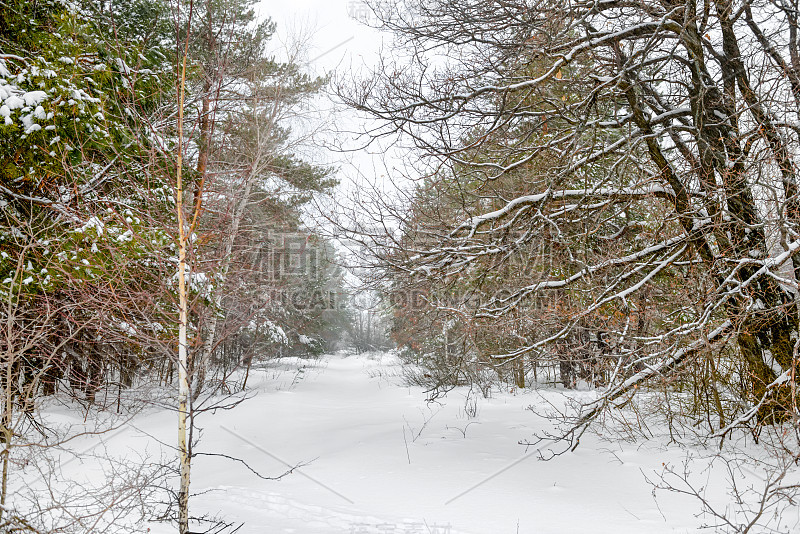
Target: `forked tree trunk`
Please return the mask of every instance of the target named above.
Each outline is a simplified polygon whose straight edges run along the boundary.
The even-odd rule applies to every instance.
[[[216,283],[216,291],[213,297],[212,314],[206,327],[206,336],[201,347],[200,355],[194,366],[193,400],[198,398],[204,386],[208,367],[217,339],[218,316],[217,311],[221,306],[222,288],[225,284],[233,255],[233,250],[250,198],[253,186],[259,175],[259,170],[265,155],[265,147],[259,144],[254,158],[245,171],[241,194],[234,207],[230,228],[223,247],[222,258]],[[265,131],[261,134],[267,139],[277,117],[280,96],[276,96],[272,111],[265,126]],[[258,107],[254,104],[254,114]]]

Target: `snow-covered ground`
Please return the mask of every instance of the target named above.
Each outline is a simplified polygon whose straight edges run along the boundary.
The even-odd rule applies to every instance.
[[[325,534],[335,533],[456,534],[692,532],[711,519],[699,516],[701,504],[696,499],[672,492],[654,492],[646,477],[655,480],[665,464],[680,466],[688,449],[666,445],[664,440],[629,442],[609,441],[592,434],[585,435],[579,448],[549,461],[538,460],[538,455],[518,444],[551,425],[526,408],[532,404],[563,400],[560,392],[494,392],[491,399],[478,398],[477,404],[465,403],[468,388],[456,389],[438,402],[426,403],[422,388],[403,386],[398,360],[390,354],[340,355],[313,360],[292,360],[253,371],[247,384],[251,396],[233,409],[203,414],[196,423],[202,432],[196,451],[241,459],[264,476],[276,476],[287,470],[286,464],[303,466],[278,481],[261,479],[241,463],[223,456],[198,456],[193,462],[191,515],[210,514],[242,526],[238,534],[274,533]],[[156,452],[160,446],[167,455],[176,435],[175,411],[150,409],[115,434],[105,437],[106,449]],[[724,506],[724,485],[713,469],[704,472],[700,461],[697,466],[702,485],[715,486],[708,498]],[[150,527],[154,534],[174,533],[174,526],[154,523]],[[87,469],[74,463],[63,469]]]

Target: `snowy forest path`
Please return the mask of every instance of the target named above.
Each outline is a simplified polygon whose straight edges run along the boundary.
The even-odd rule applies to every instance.
[[[686,452],[670,450],[658,442],[626,444],[605,442],[588,435],[582,448],[545,463],[532,456],[446,505],[452,498],[526,455],[518,441],[528,439],[546,423],[525,408],[544,399],[564,402],[559,392],[531,393],[496,392],[491,399],[477,399],[477,414],[471,418],[464,409],[469,388],[457,388],[438,402],[426,403],[423,388],[403,386],[402,369],[396,357],[385,354],[331,355],[315,360],[283,360],[253,371],[247,389],[256,394],[232,410],[206,414],[197,422],[203,433],[197,450],[238,457],[264,476],[276,476],[287,470],[283,461],[301,468],[279,481],[261,480],[239,463],[217,456],[198,456],[194,465],[192,515],[209,514],[237,524],[244,523],[238,534],[275,533],[320,534],[344,533],[407,534],[623,533],[692,531],[698,527],[696,502],[673,494],[660,494],[655,502],[642,473],[653,475],[665,462],[679,465]],[[172,414],[147,418],[153,434],[169,433]],[[153,534],[172,532],[165,526],[153,525]]]

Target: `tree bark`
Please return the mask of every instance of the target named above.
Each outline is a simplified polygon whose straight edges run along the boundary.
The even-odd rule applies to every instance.
[[[186,283],[187,253],[187,244],[183,200],[183,184],[182,180],[183,162],[182,154],[183,148],[183,114],[189,41],[188,30],[181,65],[178,92],[178,141],[176,163],[176,210],[178,226],[179,254],[178,270],[179,290],[179,327],[178,350],[179,391],[178,398],[178,451],[180,467],[180,479],[178,497],[178,518],[179,534],[189,534],[189,502],[191,459],[191,433],[188,428],[191,424],[190,403],[190,390],[188,360],[188,342],[187,335],[188,305]]]

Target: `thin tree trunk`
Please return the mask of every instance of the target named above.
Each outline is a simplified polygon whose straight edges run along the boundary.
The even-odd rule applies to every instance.
[[[11,359],[9,354],[9,360],[6,365],[6,374],[3,386],[4,392],[5,402],[0,429],[4,446],[2,453],[2,480],[0,488],[0,523],[1,523],[5,507],[7,492],[7,484],[9,465],[9,458],[13,435],[12,428],[12,418],[13,402],[11,385],[12,383]]]
[[[251,367],[252,361],[254,355],[252,353],[247,360],[246,371],[243,382],[241,388],[243,392],[245,390],[247,381],[249,376],[249,372]]]
[[[6,501],[9,459],[11,443],[10,432],[4,428],[7,441],[4,449],[2,452],[2,486],[0,489],[0,524],[1,524]]]
[[[183,207],[182,159],[183,141],[183,112],[186,78],[186,68],[188,52],[188,29],[182,61],[178,93],[179,108],[178,113],[178,145],[176,177],[176,207],[179,232],[179,263],[178,267],[179,289],[179,328],[178,351],[179,383],[178,410],[178,450],[180,465],[180,486],[178,496],[179,534],[189,534],[189,515],[188,511],[191,461],[191,444],[187,439],[187,428],[190,423],[190,391],[188,369],[187,333],[188,305],[186,289],[186,240]],[[193,4],[190,2],[190,22]]]

